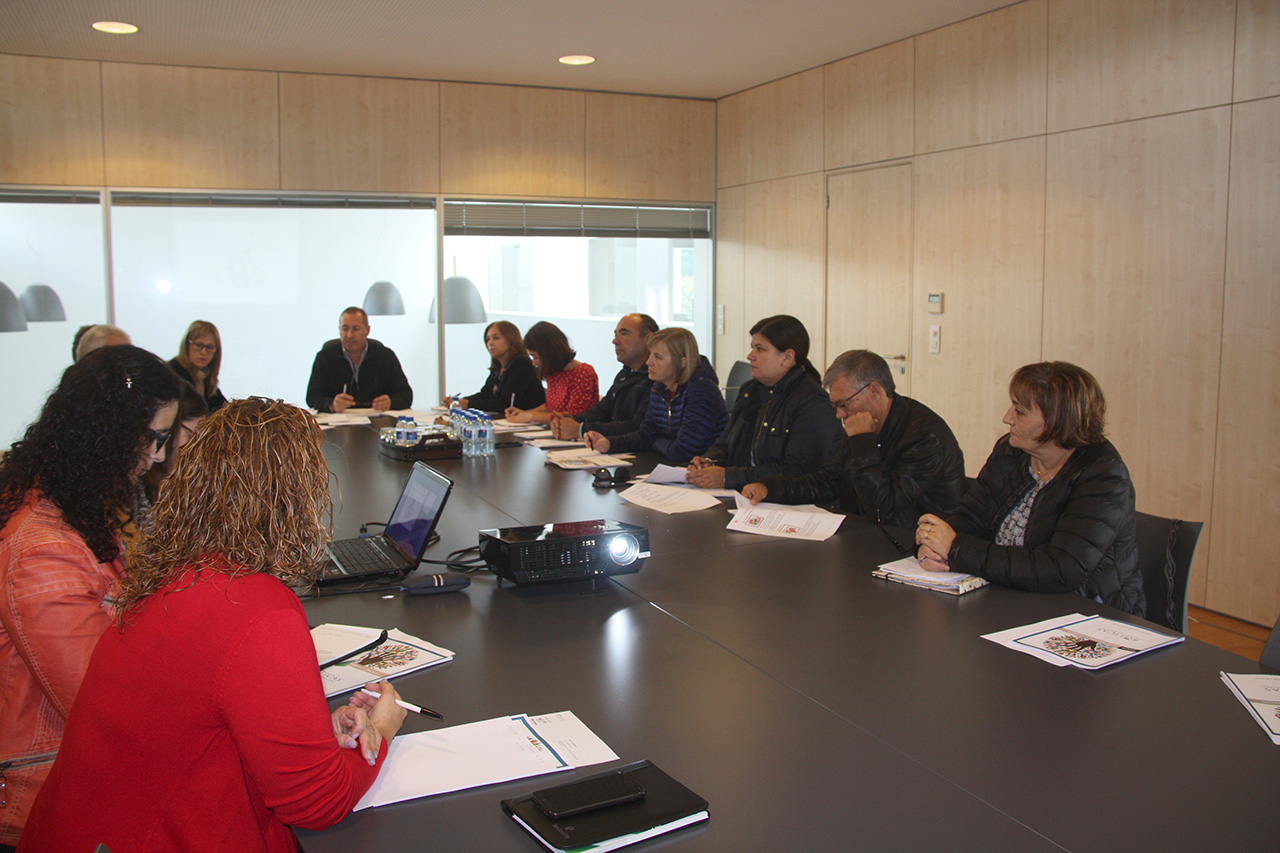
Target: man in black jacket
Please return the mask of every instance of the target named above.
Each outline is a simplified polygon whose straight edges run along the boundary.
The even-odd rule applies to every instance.
[[[633,313],[624,316],[618,321],[612,341],[617,359],[622,365],[611,386],[600,400],[576,419],[563,415],[552,417],[551,428],[556,438],[574,441],[591,429],[605,436],[625,434],[637,430],[648,409],[651,385],[646,366],[648,355],[647,341],[650,334],[658,330],[657,322],[647,314]]]
[[[354,306],[344,310],[340,317],[339,338],[327,342],[315,357],[306,395],[308,406],[321,412],[341,412],[353,407],[370,407],[378,411],[406,409],[412,405],[413,391],[394,352],[379,342],[368,338],[370,327],[366,311]]]
[[[841,509],[901,528],[913,528],[922,513],[952,513],[964,490],[964,456],[952,432],[943,419],[918,401],[896,393],[890,368],[881,356],[865,350],[854,350],[837,356],[822,379],[847,436],[836,456],[816,472],[795,477],[777,476],[745,486],[742,493],[755,504],[766,497],[779,503],[836,503]]]

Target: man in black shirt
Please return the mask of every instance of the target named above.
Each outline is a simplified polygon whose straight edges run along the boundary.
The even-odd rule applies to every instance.
[[[590,429],[606,436],[623,434],[635,431],[647,412],[652,382],[648,378],[646,363],[648,357],[647,338],[659,328],[653,318],[645,314],[633,313],[624,316],[618,321],[612,341],[617,359],[622,365],[610,388],[598,402],[575,419],[566,415],[552,417],[551,428],[554,435],[561,440],[576,440]]]
[[[317,354],[313,364],[306,397],[309,406],[321,412],[341,412],[353,407],[370,407],[378,411],[406,409],[412,405],[412,389],[394,352],[376,340],[369,339],[370,325],[365,311],[355,306],[344,309],[340,317],[339,338],[327,342]]]

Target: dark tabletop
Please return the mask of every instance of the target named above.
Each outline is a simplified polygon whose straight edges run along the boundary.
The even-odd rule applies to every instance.
[[[476,543],[475,529],[610,517],[648,527],[652,554],[638,573],[618,576],[594,591],[581,584],[518,588],[480,572],[462,593],[410,598],[386,591],[320,598],[306,603],[310,620],[399,628],[457,652],[455,661],[396,680],[402,695],[445,713],[445,724],[412,718],[405,732],[514,714],[571,710],[626,762],[648,758],[710,802],[711,822],[631,849],[719,851],[809,849],[921,850],[1280,850],[1280,753],[1220,681],[1217,672],[1259,672],[1259,665],[1192,639],[1098,672],[1059,668],[981,639],[983,634],[1073,612],[1139,621],[1099,603],[1068,595],[1037,595],[990,586],[958,598],[877,580],[869,572],[897,552],[874,525],[852,516],[828,542],[800,542],[729,532],[723,508],[670,516],[634,507],[612,490],[593,489],[590,474],[547,468],[539,451],[522,447],[499,449],[495,457],[429,463],[457,482],[428,559]],[[309,853],[402,850],[536,850],[542,847],[500,812],[499,801],[546,784],[538,778],[363,811],[322,833],[299,832]],[[334,472],[335,536],[355,535],[361,522],[387,519],[410,465],[380,456],[372,428],[344,427],[330,431],[325,453]],[[602,765],[560,775],[558,782],[606,768]],[[637,471],[657,463],[641,456]]]

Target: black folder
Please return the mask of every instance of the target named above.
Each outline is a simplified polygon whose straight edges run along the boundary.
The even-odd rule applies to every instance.
[[[689,823],[697,823],[708,819],[708,802],[675,780],[646,759],[585,778],[593,779],[621,772],[632,778],[643,787],[645,794],[642,799],[589,811],[556,821],[551,819],[537,807],[529,796],[503,800],[502,809],[546,846],[554,850],[569,850],[599,844],[633,834],[656,830],[649,838],[677,828],[659,829],[682,819],[700,815]],[[584,781],[576,778],[571,784]]]

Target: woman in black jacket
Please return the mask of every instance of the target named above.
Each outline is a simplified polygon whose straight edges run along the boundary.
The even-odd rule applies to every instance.
[[[778,474],[794,476],[816,470],[836,452],[843,434],[838,418],[820,383],[820,376],[808,359],[809,336],[801,321],[791,315],[777,315],[760,320],[751,330],[751,345],[747,358],[753,378],[742,385],[725,431],[705,455],[693,458],[686,480],[697,487],[741,489],[744,485]]]
[[[921,565],[928,570],[968,572],[1009,587],[1047,593],[1073,592],[1139,615],[1145,615],[1145,598],[1137,560],[1134,489],[1128,471],[1116,448],[1104,438],[1105,400],[1099,384],[1088,371],[1063,361],[1027,365],[1013,374],[1009,389],[1012,405],[1002,421],[1009,426],[953,516],[946,520],[927,514],[920,518],[916,536]]]
[[[491,358],[489,374],[481,390],[457,402],[463,408],[471,408],[491,413],[501,413],[511,406],[522,408],[535,408],[545,402],[545,392],[532,362],[527,354],[519,328],[509,321],[496,321],[485,328],[484,341]],[[453,402],[447,396],[442,403],[447,406]]]
[[[220,337],[217,327],[209,321],[195,320],[189,326],[183,337],[179,352],[168,364],[180,378],[191,384],[204,401],[208,413],[212,413],[227,402],[219,386],[219,375],[222,355]]]

